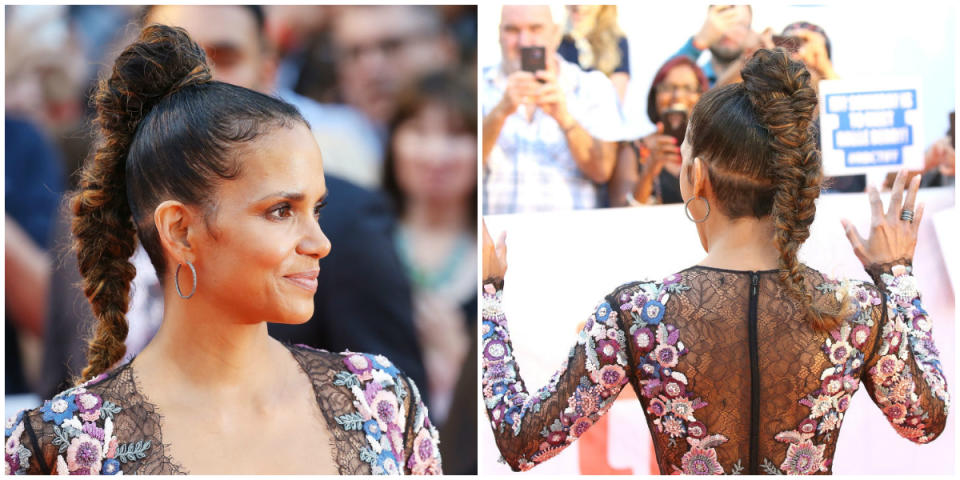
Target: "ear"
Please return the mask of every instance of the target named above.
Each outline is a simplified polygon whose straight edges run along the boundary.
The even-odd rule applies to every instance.
[[[195,262],[196,258],[195,242],[190,241],[195,239],[203,219],[196,210],[176,200],[166,200],[156,207],[154,214],[155,224],[162,247],[173,263]]]
[[[709,181],[707,173],[707,168],[703,161],[699,157],[695,157],[691,166],[692,169],[691,176],[693,187],[693,194],[696,196],[705,196],[705,194],[708,189],[708,185]]]

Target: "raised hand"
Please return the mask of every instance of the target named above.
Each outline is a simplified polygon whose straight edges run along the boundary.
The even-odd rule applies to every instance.
[[[486,227],[485,220],[482,223],[483,232],[482,249],[482,279],[485,281],[489,279],[503,280],[507,269],[507,248],[505,242],[506,232],[501,233],[497,243],[495,244]]]
[[[849,240],[858,258],[865,267],[887,264],[901,260],[912,261],[920,223],[922,219],[924,207],[922,203],[915,206],[916,198],[921,179],[919,175],[914,176],[904,197],[904,188],[906,181],[906,171],[900,171],[894,182],[888,210],[884,212],[879,193],[875,187],[871,185],[868,190],[872,218],[869,237],[865,240],[847,218],[841,220]]]

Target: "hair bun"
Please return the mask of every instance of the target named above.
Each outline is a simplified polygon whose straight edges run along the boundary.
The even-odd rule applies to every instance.
[[[123,51],[116,60],[110,77],[104,83],[96,100],[100,127],[118,133],[133,134],[141,120],[158,101],[170,94],[188,86],[210,82],[212,78],[204,50],[192,40],[182,28],[159,25],[151,25],[144,28],[137,40]]]
[[[742,70],[743,85],[748,97],[765,123],[771,125],[767,118],[776,117],[782,120],[782,114],[793,113],[801,116],[797,121],[810,120],[817,103],[817,95],[810,83],[810,74],[802,62],[792,60],[787,52],[781,48],[772,50],[760,49],[748,61]]]

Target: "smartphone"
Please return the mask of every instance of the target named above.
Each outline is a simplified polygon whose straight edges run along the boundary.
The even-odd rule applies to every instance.
[[[545,47],[541,46],[533,46],[529,47],[520,47],[521,59],[521,70],[528,72],[535,73],[541,70],[546,70]],[[542,80],[538,79],[539,80],[542,84]]]
[[[680,146],[684,139],[688,121],[688,115],[685,108],[673,107],[662,114],[661,118],[664,128],[664,134],[675,138],[677,142],[677,146]]]
[[[949,125],[950,125],[948,133],[950,137],[951,141],[951,146],[955,146],[953,147],[956,148],[955,127],[955,112],[951,112],[949,115]]]

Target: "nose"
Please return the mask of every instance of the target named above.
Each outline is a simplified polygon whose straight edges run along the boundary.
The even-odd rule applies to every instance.
[[[332,248],[332,245],[329,239],[324,233],[318,222],[314,221],[308,221],[305,230],[297,246],[297,252],[300,254],[310,256],[318,260],[328,256]]]

